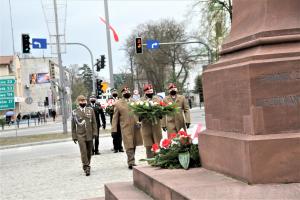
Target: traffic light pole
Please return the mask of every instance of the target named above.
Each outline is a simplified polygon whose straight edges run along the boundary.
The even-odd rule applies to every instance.
[[[88,50],[89,53],[91,58],[91,69],[93,73],[93,79],[92,77],[93,85],[93,92],[97,91],[95,90],[96,88],[95,89],[96,81],[96,76],[94,68],[94,59],[93,55],[91,51],[85,44],[72,42],[68,42],[66,43],[62,43],[60,44],[69,45],[79,45],[83,47]],[[53,45],[56,43],[47,43],[47,45]]]
[[[62,65],[61,53],[60,42],[59,28],[58,23],[57,8],[57,4],[56,0],[53,0],[54,6],[56,31],[56,42],[58,58],[59,69],[60,81],[61,88],[65,88],[64,77],[64,73]],[[66,96],[65,92],[61,91],[60,92],[60,102],[62,113],[63,131],[64,134],[67,134],[68,129],[67,128],[67,115],[68,117],[66,102]]]
[[[201,41],[189,41],[185,42],[173,42],[159,43],[159,45],[168,45],[183,44],[187,44],[196,43],[204,45],[207,50],[208,54],[208,60],[209,64],[211,64],[213,60],[212,56],[212,52],[209,46],[205,42]],[[143,44],[143,46],[145,46],[148,44]]]

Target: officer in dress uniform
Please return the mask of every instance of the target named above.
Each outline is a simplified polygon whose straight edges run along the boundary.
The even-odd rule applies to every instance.
[[[93,144],[93,137],[97,137],[97,125],[95,116],[94,112],[92,108],[86,107],[87,102],[86,98],[82,95],[78,95],[77,100],[78,108],[72,111],[72,120],[71,124],[72,130],[72,138],[75,144],[78,142],[80,150],[82,163],[84,172],[85,172],[86,176],[90,176],[90,164],[92,152]]]
[[[144,145],[146,149],[146,154],[147,158],[151,158],[154,156],[151,150],[152,146],[154,143],[159,144],[162,137],[162,135],[160,119],[158,119],[156,124],[155,124],[149,120],[145,119],[140,119],[142,123],[141,125],[141,129],[143,140]],[[152,96],[154,95],[153,91],[153,87],[151,84],[147,84],[145,85],[144,86],[144,91],[145,95],[139,100],[147,102],[155,103],[159,104],[161,99],[157,96]]]
[[[122,144],[122,137],[121,132],[120,121],[118,121],[117,128],[117,132],[112,132],[111,137],[112,135],[113,141],[113,149],[114,153],[123,152],[124,152]],[[114,109],[116,103],[119,99],[118,97],[118,93],[116,89],[112,89],[111,91],[112,95],[111,102],[113,109]],[[112,125],[113,114],[114,112],[112,111],[114,110],[110,111],[110,122]]]
[[[140,131],[140,129],[137,117],[133,115],[128,104],[132,102],[131,95],[130,91],[128,87],[124,87],[121,91],[123,96],[122,99],[118,100],[115,104],[114,112],[112,122],[112,132],[114,135],[117,131],[117,126],[119,121],[120,122],[121,130],[123,141],[127,156],[127,160],[128,168],[131,169],[136,165],[135,162],[135,154],[136,146],[138,146],[142,145],[142,139]]]
[[[106,127],[106,121],[103,109],[102,108],[102,107],[96,104],[96,96],[92,95],[93,96],[90,96],[89,102],[90,102],[88,106],[89,107],[93,109],[95,114],[97,125],[97,135],[94,139],[93,146],[93,150],[92,150],[94,155],[100,155],[99,150],[99,135],[100,127],[102,126],[104,130]],[[100,123],[100,119],[101,117],[102,124]]]
[[[163,101],[167,104],[172,103],[176,103],[177,107],[179,108],[179,112],[178,112],[173,115],[168,115],[163,118],[162,123],[162,127],[164,131],[167,131],[168,135],[171,133],[176,133],[182,128],[186,131],[187,127],[188,129],[190,125],[190,112],[189,108],[188,103],[185,97],[182,95],[177,94],[178,91],[176,86],[174,83],[170,83],[168,87],[169,91],[169,95],[164,98]]]

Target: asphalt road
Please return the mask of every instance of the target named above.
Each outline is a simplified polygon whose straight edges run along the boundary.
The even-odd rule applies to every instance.
[[[63,127],[62,122],[57,121],[59,122],[52,123],[54,122],[50,122],[47,124],[43,124],[40,126],[36,126],[18,129],[17,130],[15,126],[8,130],[0,131],[0,138],[3,137],[10,137],[19,136],[34,135],[43,134],[54,133],[58,133],[63,131]],[[203,125],[205,125],[205,121],[204,110],[199,108],[200,107],[195,107],[190,110],[191,114],[191,119],[192,125],[198,124],[199,122]],[[106,117],[106,121],[108,122],[107,126],[108,130],[110,128],[109,121],[109,117]],[[68,131],[71,131],[71,126],[69,121],[68,126]]]

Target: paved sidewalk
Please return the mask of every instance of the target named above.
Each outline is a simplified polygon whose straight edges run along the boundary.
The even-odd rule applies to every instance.
[[[112,145],[111,137],[105,137],[100,140],[101,146],[100,150],[102,154],[92,157],[91,170],[91,176],[86,177],[81,168],[81,164],[78,145],[75,145],[72,141],[52,144],[24,147],[2,150],[0,152],[1,159],[0,192],[1,199],[11,200],[22,199],[38,200],[43,199],[53,199],[57,200],[74,199],[83,199],[104,196],[104,183],[123,181],[132,181],[132,171],[127,168],[125,153],[114,153],[110,150]],[[138,165],[147,165],[143,162],[138,162],[138,160],[145,157],[145,152],[143,147],[138,147],[136,153],[136,160]]]
[[[58,116],[54,122],[52,118],[47,118],[46,120],[48,121],[39,123],[38,122],[37,118],[35,121],[34,119],[30,120],[29,127],[28,125],[28,121],[26,120],[22,120],[20,124],[19,123],[19,128],[17,127],[17,123],[11,124],[9,127],[7,124],[3,127],[5,128],[3,130],[1,126],[0,129],[0,134],[2,130],[3,131],[19,129],[24,129],[36,127],[45,126],[53,124],[57,124],[62,123],[62,120],[61,116]]]

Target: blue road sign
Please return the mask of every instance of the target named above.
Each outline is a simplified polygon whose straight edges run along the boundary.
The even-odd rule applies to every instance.
[[[157,40],[146,40],[146,45],[147,49],[158,49],[159,47],[159,41]]]
[[[32,38],[32,48],[35,49],[47,49],[47,40],[43,38]]]

